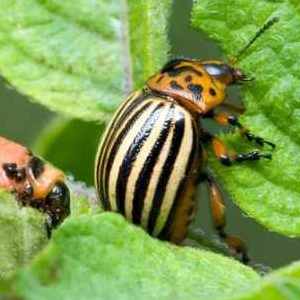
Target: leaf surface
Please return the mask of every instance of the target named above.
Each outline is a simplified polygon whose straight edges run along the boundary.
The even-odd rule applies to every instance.
[[[284,0],[280,1],[252,0],[247,1],[199,0],[194,3],[192,18],[194,27],[204,31],[212,38],[218,42],[228,57],[233,57],[250,39],[261,26],[273,17],[279,17],[280,21],[258,39],[255,44],[247,51],[238,64],[247,74],[255,77],[255,81],[244,85],[242,89],[246,112],[242,118],[242,123],[257,135],[261,136],[273,142],[277,145],[272,161],[249,162],[231,167],[224,167],[211,156],[210,163],[217,176],[237,204],[250,216],[254,218],[269,229],[291,237],[300,236],[300,187],[299,183],[300,165],[300,79],[299,75],[300,31],[300,16],[299,5],[294,1]],[[225,141],[231,148],[243,151],[250,149],[238,134],[222,136]]]
[[[32,266],[18,272],[14,288],[18,296],[27,299],[51,299],[58,297],[62,299],[183,299],[212,299],[217,300],[234,293],[241,292],[259,281],[259,276],[249,268],[231,259],[215,254],[186,247],[179,247],[156,240],[150,237],[141,229],[129,224],[121,216],[111,213],[98,214],[68,219],[54,235],[49,245],[34,262]]]
[[[42,250],[49,241],[46,229],[46,215],[31,207],[23,207],[19,205],[14,195],[6,192],[0,189],[0,250],[0,281],[9,278],[18,268],[27,264]],[[71,215],[75,216],[94,213],[101,211],[100,207],[96,201],[94,191],[88,188],[80,182],[68,182],[68,186],[71,191]],[[0,291],[1,289],[1,281],[0,283]]]
[[[273,300],[295,300],[300,298],[300,262],[295,262],[290,265],[275,272],[263,278],[260,283],[256,285],[242,295],[237,297],[233,297],[228,299],[237,300],[266,300],[264,299]]]
[[[18,267],[22,266],[27,263],[44,247],[48,240],[45,228],[45,217],[35,210],[31,208],[20,208],[14,196],[6,193],[0,190],[0,251],[0,280],[6,279]]]
[[[167,35],[167,21],[170,10],[171,0],[145,0],[141,1],[129,0],[108,1],[104,0],[73,1],[45,0],[23,0],[19,1],[4,0],[0,1],[0,72],[17,90],[27,95],[34,101],[45,105],[50,109],[70,116],[87,120],[107,120],[118,105],[133,87],[133,81],[136,87],[141,87],[142,82],[161,67],[166,60],[168,48]]]

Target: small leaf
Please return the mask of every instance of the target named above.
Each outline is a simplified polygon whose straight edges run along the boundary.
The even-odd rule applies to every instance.
[[[96,153],[101,134],[105,128],[104,124],[100,125],[92,122],[86,122],[79,120],[67,120],[59,118],[53,121],[42,133],[39,137],[33,149],[34,152],[63,170],[66,174],[74,176],[75,180],[84,182],[92,186],[94,182],[94,166]]]
[[[299,183],[300,165],[300,122],[299,114],[300,84],[299,76],[300,29],[300,12],[293,1],[277,1],[255,0],[244,1],[208,0],[195,1],[193,12],[193,25],[197,28],[203,30],[220,43],[228,57],[234,56],[252,37],[259,28],[268,20],[275,16],[280,18],[279,22],[261,37],[245,54],[238,65],[248,74],[255,77],[255,82],[243,85],[243,99],[247,109],[245,114],[242,118],[242,123],[249,128],[256,134],[277,144],[272,161],[251,162],[231,167],[225,167],[211,157],[211,165],[219,178],[239,206],[250,216],[254,218],[269,229],[291,237],[300,236],[300,187]],[[224,140],[233,148],[240,150],[246,150],[243,146],[238,145],[247,143],[237,135],[225,135]]]
[[[158,0],[144,0],[140,1],[128,0],[129,21],[130,29],[130,46],[132,58],[134,88],[141,88],[146,80],[157,71],[159,70],[166,61],[169,48],[167,37],[168,27],[168,17],[170,13],[172,0],[156,1]]]
[[[137,2],[133,0],[106,1],[102,0],[76,1],[42,0],[22,0],[18,1],[0,0],[0,71],[5,78],[21,92],[31,97],[35,101],[45,105],[52,110],[65,113],[70,116],[87,120],[106,120],[132,88],[132,72],[134,75],[135,85],[140,87],[142,82],[158,69],[166,59],[168,49],[167,36],[167,22],[171,4],[171,0],[145,0]]]
[[[227,300],[266,300],[293,300],[300,299],[300,262],[295,262],[289,266],[281,269],[263,278],[259,284],[255,285],[248,291],[241,295],[237,297],[231,297]]]
[[[45,228],[45,217],[36,210],[31,208],[22,208],[18,206],[15,197],[0,190],[0,251],[0,280],[7,278],[16,268],[22,266],[30,261],[32,257],[44,247],[48,240]]]
[[[241,292],[258,282],[259,277],[253,270],[231,259],[205,251],[201,251],[185,247],[179,247],[153,239],[141,229],[129,224],[119,215],[112,213],[103,213],[101,214],[68,219],[54,235],[48,246],[34,262],[31,266],[17,273],[14,289],[19,297],[26,299],[107,299],[203,299],[221,299],[234,293]]]

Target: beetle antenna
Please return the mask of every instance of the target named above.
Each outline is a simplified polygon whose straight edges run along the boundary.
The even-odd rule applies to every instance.
[[[237,54],[233,59],[233,63],[236,63],[241,57],[250,47],[259,37],[269,29],[276,23],[279,21],[279,17],[273,17],[264,24],[256,33],[252,38],[243,48],[239,50]]]

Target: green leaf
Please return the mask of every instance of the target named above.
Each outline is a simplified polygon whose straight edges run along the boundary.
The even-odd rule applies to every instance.
[[[130,31],[130,48],[132,56],[132,67],[134,86],[136,88],[141,88],[146,80],[157,71],[161,69],[162,65],[166,62],[169,49],[167,37],[168,27],[167,29],[168,19],[171,9],[172,0],[166,0],[162,1],[156,0],[141,0],[143,1],[128,0],[129,23]]]
[[[256,285],[252,288],[241,295],[237,297],[231,297],[227,300],[266,300],[293,300],[300,299],[300,262],[295,262],[289,266],[281,269],[263,278],[260,283]]]
[[[267,32],[247,51],[238,65],[248,74],[255,77],[256,81],[243,85],[243,100],[247,109],[245,114],[242,118],[242,123],[249,128],[256,134],[276,143],[277,147],[272,161],[251,162],[229,168],[223,166],[213,158],[210,159],[211,166],[226,189],[233,197],[235,202],[250,216],[254,218],[269,229],[291,237],[300,236],[300,187],[299,183],[300,165],[300,123],[299,113],[300,85],[299,77],[300,29],[300,16],[299,5],[291,1],[277,1],[255,0],[244,1],[208,0],[195,1],[193,12],[193,25],[197,28],[203,30],[212,38],[218,41],[228,57],[234,56],[266,21],[275,16],[280,17],[280,21]],[[247,144],[237,135],[228,135],[223,138],[231,147],[239,150],[246,149],[240,144]]]
[[[0,291],[1,289],[1,280],[9,278],[12,273],[19,267],[28,264],[36,254],[40,252],[48,242],[48,236],[46,230],[46,215],[33,208],[20,206],[17,202],[15,196],[0,189],[0,249]],[[76,216],[100,212],[101,210],[97,202],[93,191],[92,191],[82,184],[77,182],[68,182],[68,186],[71,191],[71,215]]]
[[[29,208],[20,208],[17,203],[15,197],[0,190],[0,251],[0,280],[6,279],[16,268],[22,266],[30,261],[34,255],[40,251],[45,245],[48,239],[45,228],[45,217],[36,210]]]
[[[40,0],[22,0],[18,1],[2,0],[0,4],[0,71],[5,78],[21,92],[31,97],[33,101],[46,105],[50,109],[66,114],[70,116],[87,120],[107,120],[120,102],[133,87],[132,73],[136,85],[140,87],[142,82],[161,67],[166,58],[168,49],[167,36],[167,22],[171,4],[171,0],[144,0],[140,1],[128,0],[109,1],[101,0],[78,1]]]
[[[96,153],[100,137],[104,129],[104,124],[100,125],[92,122],[86,122],[79,120],[67,120],[59,118],[53,121],[41,134],[38,139],[33,148],[34,153],[39,155],[61,169],[68,174],[74,176],[75,180],[84,182],[92,186],[94,182],[94,165]]]
[[[103,213],[101,214],[68,219],[56,233],[46,249],[34,262],[31,266],[17,273],[14,289],[19,297],[26,299],[104,299],[194,299],[200,300],[221,299],[226,296],[241,292],[258,282],[259,277],[253,270],[231,259],[205,251],[201,251],[186,247],[179,247],[153,239],[142,230],[128,223],[119,215],[112,213]]]

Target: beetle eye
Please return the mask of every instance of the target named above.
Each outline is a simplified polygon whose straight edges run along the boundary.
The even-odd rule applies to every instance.
[[[226,75],[231,74],[231,70],[228,65],[225,64],[221,64],[210,63],[206,64],[203,64],[203,66],[206,70],[211,76],[220,77]]]

